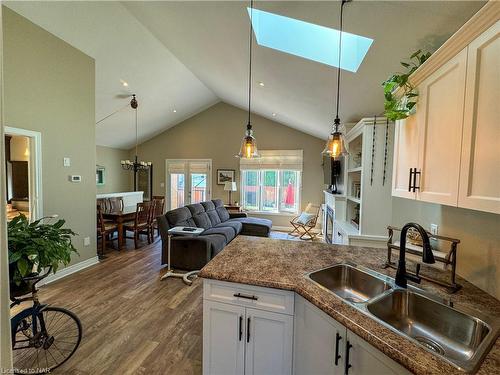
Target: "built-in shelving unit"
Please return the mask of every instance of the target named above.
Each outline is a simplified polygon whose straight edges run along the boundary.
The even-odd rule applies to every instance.
[[[348,195],[347,199],[352,202],[359,204],[361,203],[361,199],[359,198],[357,198],[349,196]]]
[[[360,165],[359,167],[353,168],[348,169],[348,173],[355,173],[360,172],[362,171],[362,167]]]
[[[341,203],[335,198],[334,242],[339,243],[385,247],[387,239],[387,225],[391,223],[392,208],[391,201],[392,157],[393,153],[392,149],[394,133],[394,124],[389,122],[383,117],[361,119],[346,135],[346,146],[349,152],[345,162],[345,186],[346,196]],[[326,197],[324,201],[328,204]]]

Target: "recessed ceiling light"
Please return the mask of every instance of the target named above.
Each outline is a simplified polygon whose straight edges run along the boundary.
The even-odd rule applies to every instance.
[[[259,86],[263,87],[266,85],[262,82],[259,82]]]
[[[128,87],[129,86],[127,82],[123,80],[120,80],[122,84],[124,87]]]
[[[172,112],[175,113],[178,111],[175,109],[173,109]]]
[[[272,113],[272,116],[275,117],[278,115],[276,113]]]

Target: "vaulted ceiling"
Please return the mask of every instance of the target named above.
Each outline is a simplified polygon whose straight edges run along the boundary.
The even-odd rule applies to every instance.
[[[140,2],[7,2],[7,6],[94,58],[96,62],[96,122],[119,109],[117,113],[96,125],[96,144],[129,149],[135,142],[133,114],[129,109],[121,109],[128,103],[125,95],[135,92],[139,99],[139,139],[145,140],[221,100],[242,108],[247,106],[248,42],[248,3],[239,1]],[[380,83],[392,72],[400,70],[399,62],[420,47],[433,52],[483,5],[483,1],[354,1],[345,6],[345,31],[372,38],[374,41],[357,73],[343,71],[340,115],[343,120],[351,122],[368,115],[379,114],[384,110]],[[318,137],[326,137],[330,130],[334,112],[333,108],[336,68],[267,48],[254,45],[253,112]],[[338,28],[339,1],[256,1],[256,8],[328,27]],[[123,86],[121,80],[128,83],[128,87]],[[233,124],[242,128],[245,124]]]

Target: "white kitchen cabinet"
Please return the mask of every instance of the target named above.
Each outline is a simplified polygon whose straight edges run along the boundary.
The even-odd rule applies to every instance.
[[[497,22],[472,42],[468,48],[467,74],[464,117],[463,139],[461,161],[458,206],[495,213],[500,213],[500,152],[500,108],[498,102],[500,95],[500,21]]]
[[[203,321],[203,375],[212,375],[241,374],[250,375],[288,375],[292,374],[293,352],[293,324],[294,292],[212,280],[204,280]]]
[[[346,328],[334,320],[315,306],[306,301],[303,297],[296,296],[295,313],[294,350],[294,375],[301,375],[311,374],[320,375],[340,375],[344,373],[343,359],[344,355]]]
[[[500,213],[500,171],[498,167],[500,160],[500,107],[497,103],[500,95],[500,22],[494,16],[496,4],[492,3],[463,27],[410,77],[410,82],[416,85],[419,96],[415,115],[396,122],[392,192],[393,196],[495,213]]]
[[[349,356],[347,359],[347,351],[345,357],[345,358],[350,366],[347,372],[350,375],[410,375],[411,373],[400,365],[389,358],[355,334],[348,330],[347,331],[347,345],[349,345]]]
[[[288,315],[247,308],[246,311],[246,340],[245,375],[276,374],[292,374],[293,334],[293,317]]]
[[[418,164],[418,130],[417,115],[412,115],[405,119],[396,121],[395,126],[394,156],[392,184],[392,195],[397,197],[415,199],[417,194],[410,189],[412,182],[411,180],[412,176],[410,173],[412,168],[415,168]]]
[[[464,49],[422,82],[418,87],[419,97],[416,113],[404,120],[400,120],[396,122],[392,195],[429,202],[456,206],[458,198],[458,186],[460,170],[460,157],[462,137],[463,113],[467,56],[467,49]]]
[[[421,175],[415,180],[419,187],[417,194],[418,199],[423,201],[448,205],[456,206],[458,197],[458,185],[460,169],[460,158],[462,138],[463,116],[466,71],[467,65],[467,49],[464,49],[421,83],[418,88],[420,106],[416,114],[419,128],[419,144],[418,169]]]
[[[245,308],[228,304],[210,301],[204,301],[203,310],[203,374],[232,375],[244,374],[245,344]]]
[[[338,374],[359,375],[405,375],[411,373],[349,330],[302,297],[297,296],[295,300],[295,326],[294,375],[334,375]]]

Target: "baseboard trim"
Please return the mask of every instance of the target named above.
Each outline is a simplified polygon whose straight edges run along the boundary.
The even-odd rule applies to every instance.
[[[98,255],[96,256],[77,263],[59,270],[54,274],[50,275],[41,281],[38,285],[43,285],[51,283],[58,280],[89,267],[90,267],[99,263]]]
[[[275,226],[273,225],[271,229],[276,231],[289,232],[293,230],[293,227],[289,226]]]

